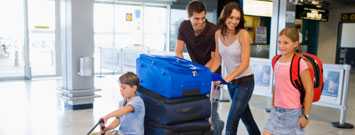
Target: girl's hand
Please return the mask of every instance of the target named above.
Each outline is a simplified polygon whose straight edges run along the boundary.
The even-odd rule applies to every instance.
[[[108,119],[105,115],[104,117],[101,117],[100,120],[102,123],[106,123]]]
[[[100,134],[98,135],[106,135],[107,131],[101,131],[99,132]]]
[[[303,116],[300,117],[298,122],[301,128],[304,128],[308,125],[309,121],[310,120],[308,120]]]
[[[110,130],[109,128],[105,127],[99,130],[104,133]]]

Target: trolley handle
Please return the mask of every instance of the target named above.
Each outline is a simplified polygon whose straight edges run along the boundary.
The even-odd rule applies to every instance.
[[[89,130],[90,131],[86,134],[89,135],[94,131],[96,127],[100,125],[101,132],[102,131],[105,129],[105,121],[102,119],[101,119]],[[101,134],[102,135],[106,134],[103,132],[102,132]]]
[[[104,131],[105,127],[105,122],[102,118],[99,120],[100,126],[100,130],[103,131]],[[105,132],[101,132],[101,135],[105,135]]]

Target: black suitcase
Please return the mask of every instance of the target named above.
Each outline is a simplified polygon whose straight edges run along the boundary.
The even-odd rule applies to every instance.
[[[145,89],[141,87],[138,91],[138,95],[143,99],[145,106],[146,113],[145,114],[145,119],[150,121],[154,121],[161,124],[165,125],[181,123],[198,120],[207,119],[210,117],[211,110],[210,99],[206,96],[200,96],[188,97],[176,99],[167,99],[157,94]]]
[[[199,120],[201,121],[196,121],[192,122],[184,123],[173,125],[164,125],[150,121],[146,121],[145,124],[145,135],[212,135],[212,131],[210,129],[210,125],[208,121],[209,120]]]

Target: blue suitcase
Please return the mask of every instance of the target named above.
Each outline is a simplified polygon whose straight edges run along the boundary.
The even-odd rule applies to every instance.
[[[210,91],[212,79],[212,74],[209,69],[203,66],[204,65],[195,64],[187,60],[183,59],[173,56],[163,56],[142,54],[136,59],[137,65],[136,69],[139,78],[141,86],[153,91],[167,98],[176,98],[189,96],[200,95],[207,95]]]
[[[211,112],[210,99],[206,96],[198,96],[188,97],[177,99],[167,99],[157,94],[145,89],[141,87],[138,91],[138,95],[143,99],[145,106],[145,119],[147,120],[166,125],[170,125],[175,124],[198,120],[207,119],[210,117]]]
[[[145,135],[212,135],[212,134],[208,120],[202,120],[200,121],[196,121],[185,123],[178,124],[174,125],[164,125],[160,124],[150,121],[145,121]]]

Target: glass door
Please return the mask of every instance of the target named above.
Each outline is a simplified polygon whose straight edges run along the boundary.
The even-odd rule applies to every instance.
[[[32,71],[32,76],[47,75],[56,75],[55,42],[55,0],[28,0],[28,12],[29,18],[28,16],[29,22],[29,35],[30,63]]]
[[[115,51],[113,45],[113,38],[114,23],[113,19],[114,15],[113,16],[114,10],[114,5],[109,3],[95,3],[94,8],[94,36],[95,44],[94,55],[95,63],[94,65],[95,69],[95,73],[99,74],[106,73],[110,73],[114,72],[115,68],[116,67],[114,61],[118,58],[114,57]]]

